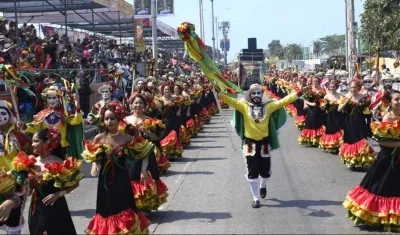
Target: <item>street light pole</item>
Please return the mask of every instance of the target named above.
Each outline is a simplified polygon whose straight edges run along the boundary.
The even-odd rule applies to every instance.
[[[203,15],[203,0],[199,0],[199,9],[200,25],[200,36],[203,41],[204,39],[204,34],[203,30],[204,28],[203,24],[204,26]]]
[[[215,34],[214,23],[212,23],[212,33],[213,49],[213,60],[215,63],[215,54],[216,56],[215,49]],[[214,0],[211,0],[212,16],[212,22],[214,22]]]
[[[151,9],[152,27],[152,48],[153,52],[152,54],[155,61],[157,64],[158,59],[157,48],[157,17],[156,4],[156,0],[151,0]],[[157,67],[155,66],[154,66],[155,68]]]
[[[216,41],[217,49],[216,49],[218,53],[217,53],[216,57],[218,65],[219,63],[220,65],[220,58],[221,60],[220,56],[221,52],[220,54],[218,43],[219,43],[218,36],[218,32],[219,28],[218,23],[218,17],[214,17],[217,19],[215,19],[216,35]]]

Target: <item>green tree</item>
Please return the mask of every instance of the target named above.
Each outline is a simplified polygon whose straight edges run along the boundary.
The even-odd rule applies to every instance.
[[[365,0],[364,5],[364,11],[361,15],[361,37],[367,44],[371,44],[374,49],[378,47],[385,50],[399,50],[400,48],[400,0]]]
[[[334,35],[330,35],[320,38],[319,41],[321,41],[322,47],[322,52],[327,54],[330,55],[340,55],[343,48],[345,48],[345,35],[341,35],[335,34]]]
[[[299,44],[289,44],[283,48],[284,54],[284,58],[290,62],[292,62],[292,60],[301,59],[303,55],[302,48]]]
[[[320,58],[318,57],[322,54],[323,48],[323,43],[319,40],[314,40],[313,43],[313,54],[316,58]]]
[[[277,56],[280,58],[284,57],[283,56],[283,48],[280,42],[280,40],[273,40],[268,44],[268,48],[272,57]]]

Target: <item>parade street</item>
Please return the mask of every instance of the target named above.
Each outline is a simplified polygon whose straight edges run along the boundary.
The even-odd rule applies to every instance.
[[[258,209],[251,208],[252,198],[245,176],[246,170],[240,147],[240,140],[230,123],[233,113],[231,109],[223,111],[229,130],[231,139],[223,121],[223,116],[219,114],[213,117],[211,123],[207,125],[197,138],[192,138],[192,145],[186,149],[182,159],[172,162],[172,166],[167,174],[162,176],[169,189],[168,203],[157,211],[147,215],[151,222],[150,232],[156,234],[261,234],[265,233],[286,234],[333,234],[359,234],[373,231],[361,230],[345,217],[347,211],[343,208],[342,203],[347,192],[360,182],[365,173],[349,171],[341,162],[339,156],[325,153],[318,149],[302,147],[297,142],[299,133],[290,116],[286,125],[280,132],[281,148],[272,153],[272,177],[267,184],[268,193],[266,200],[261,200],[262,207]],[[81,235],[95,212],[96,202],[97,179],[89,176],[89,165],[85,164],[86,178],[81,181],[79,188],[67,196],[69,206],[77,232]],[[23,234],[28,234],[28,226],[24,226]],[[27,219],[29,201],[24,214]]]

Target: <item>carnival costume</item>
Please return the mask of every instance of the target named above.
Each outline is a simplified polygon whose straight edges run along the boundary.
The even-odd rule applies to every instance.
[[[238,100],[229,96],[227,93],[221,92],[220,96],[225,102],[236,110],[241,113],[243,122],[243,154],[246,159],[247,169],[248,172],[246,176],[253,196],[253,207],[257,209],[260,205],[258,188],[260,187],[260,193],[262,198],[265,198],[266,194],[266,181],[271,175],[271,169],[270,146],[272,141],[279,145],[273,147],[278,148],[280,143],[276,143],[276,130],[283,125],[280,119],[273,121],[273,113],[286,105],[295,101],[300,94],[300,92],[296,92],[289,95],[278,101],[269,101],[265,99],[263,101],[263,90],[261,86],[254,83],[246,93],[245,100]],[[261,175],[261,183],[259,184],[259,178]],[[272,123],[279,126],[271,126]],[[286,122],[286,113],[284,119]],[[274,131],[275,134],[271,135]]]
[[[154,144],[154,149],[148,153],[148,166],[147,170],[149,173],[149,180],[145,182],[139,179],[141,178],[133,179],[131,183],[135,198],[136,206],[140,211],[146,211],[157,210],[161,204],[167,203],[168,189],[164,182],[160,178],[160,171],[161,169],[165,171],[170,167],[170,163],[162,153],[160,147],[159,140],[150,140],[149,137],[142,133],[139,129],[141,126],[160,138],[164,135],[165,126],[161,120],[150,118],[143,120],[141,124],[135,125],[128,123],[126,117],[123,123],[120,124],[120,130],[130,135],[140,139],[145,138]]]
[[[390,148],[381,145],[381,150],[376,160],[371,166],[366,174],[360,184],[349,191],[343,204],[348,211],[348,217],[354,220],[354,224],[366,224],[375,227],[382,228],[389,231],[400,231],[400,209],[399,205],[400,201],[400,185],[399,181],[400,175],[399,152],[399,148]],[[400,141],[400,120],[392,122],[371,122],[371,129],[375,138],[379,141]]]
[[[37,171],[34,166],[36,162],[35,156],[29,156],[24,152],[20,152],[12,163],[12,174],[16,179],[19,184],[23,183],[27,178],[29,183],[32,194],[29,212],[29,229],[31,234],[77,234],[75,229],[65,197],[63,196],[58,199],[50,206],[44,205],[43,199],[47,196],[61,191],[69,187],[76,185],[84,176],[81,172],[82,166],[82,162],[73,157],[67,157],[63,163],[54,162],[51,164],[45,164],[45,170],[41,171]],[[60,158],[65,156],[56,156]]]
[[[50,127],[56,127],[61,133],[61,147],[66,148],[67,155],[74,156],[80,156],[83,150],[83,140],[84,136],[83,127],[83,117],[78,102],[75,101],[76,109],[74,110],[67,110],[66,101],[61,90],[55,86],[50,86],[42,95],[47,98],[49,107],[39,112],[31,123],[26,124],[23,129],[26,133],[33,134],[42,129]],[[68,92],[69,103],[73,101],[72,95]]]
[[[0,125],[2,128],[5,127],[4,131],[0,131],[0,168],[6,171],[10,171],[12,168],[12,163],[13,159],[17,156],[18,152],[25,151],[29,151],[31,142],[27,136],[20,132],[16,128],[16,121],[11,104],[4,100],[0,100]],[[13,209],[8,220],[4,223],[0,223],[0,227],[3,227],[8,233],[12,234],[16,234],[20,232],[24,223],[23,212],[25,205],[26,198],[28,189],[27,188],[25,182],[20,182],[21,184],[15,185],[16,192],[19,196],[21,200],[21,203],[19,207]]]
[[[376,154],[374,150],[370,146],[367,139],[368,133],[368,126],[367,126],[364,114],[365,110],[369,107],[371,100],[370,96],[366,95],[356,102],[351,101],[353,100],[345,101],[349,98],[343,97],[337,101],[339,105],[343,104],[347,102],[346,106],[343,108],[342,112],[344,113],[342,125],[343,133],[343,143],[339,149],[339,155],[346,166],[351,169],[370,166],[373,162]]]
[[[101,95],[102,99],[94,104],[92,108],[90,114],[89,112],[87,120],[91,125],[95,125],[97,128],[97,133],[99,133],[103,132],[104,128],[104,123],[102,119],[101,121],[100,115],[102,111],[102,110],[107,104],[108,103],[112,101],[118,101],[114,99],[113,98],[112,91],[112,87],[109,85],[102,85],[102,86],[98,88],[98,93]]]
[[[325,90],[321,89],[323,90],[317,91],[311,91],[303,95],[303,99],[308,102],[315,104],[314,106],[308,105],[307,108],[307,113],[304,127],[302,130],[298,141],[301,145],[318,147],[319,145],[320,138],[325,131],[325,124],[326,116],[325,112],[321,109],[320,104],[320,100],[324,98],[325,94]]]

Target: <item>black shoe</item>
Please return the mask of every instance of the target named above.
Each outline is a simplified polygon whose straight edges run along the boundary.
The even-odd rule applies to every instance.
[[[266,197],[267,193],[267,189],[265,188],[260,188],[260,197],[264,199]]]
[[[258,200],[254,200],[256,201],[253,201],[252,206],[254,208],[260,208],[260,202]]]

